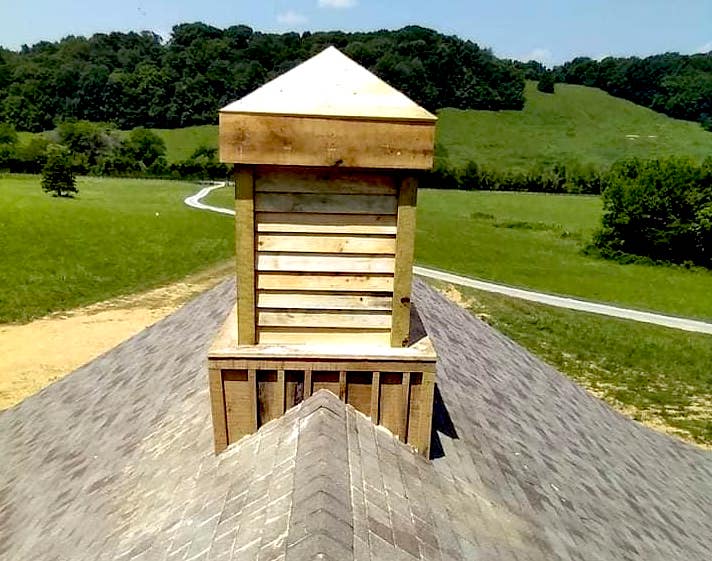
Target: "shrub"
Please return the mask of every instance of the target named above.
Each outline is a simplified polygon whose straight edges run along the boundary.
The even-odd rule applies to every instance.
[[[653,260],[684,264],[695,264],[708,267],[712,266],[712,162],[709,158],[702,166],[681,157],[647,161],[627,160],[615,164],[607,178],[603,195],[604,211],[601,228],[594,237],[594,244],[604,256],[620,259],[627,255],[643,256]]]

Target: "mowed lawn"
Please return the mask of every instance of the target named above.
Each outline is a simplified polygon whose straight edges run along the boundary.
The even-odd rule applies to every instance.
[[[445,109],[438,112],[437,139],[439,154],[453,166],[462,166],[470,159],[481,165],[506,171],[527,170],[539,165],[564,164],[588,164],[603,168],[624,157],[655,158],[667,156],[685,156],[700,160],[712,154],[712,132],[707,132],[697,123],[677,120],[596,89],[583,86],[557,84],[553,95],[537,91],[535,82],[527,82],[525,92],[526,104],[522,111],[481,111]]]
[[[600,198],[592,196],[494,192],[473,192],[422,190],[419,195],[416,261],[421,264],[478,278],[541,291],[658,312],[708,320],[712,320],[712,272],[703,269],[689,270],[675,266],[627,265],[586,255],[583,251],[599,223],[602,210]]]
[[[191,209],[183,205],[183,199],[198,189],[196,184],[166,181],[82,178],[78,180],[79,195],[76,199],[54,198],[42,192],[38,176],[0,175],[0,322],[23,322],[59,310],[69,309],[119,295],[132,293],[182,278],[192,272],[230,257],[233,252],[233,224],[223,216]]]

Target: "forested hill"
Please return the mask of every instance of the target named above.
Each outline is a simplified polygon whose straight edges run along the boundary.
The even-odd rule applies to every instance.
[[[407,27],[399,30],[362,33],[331,32],[270,34],[257,32],[243,25],[220,29],[200,23],[176,25],[167,43],[152,32],[96,34],[89,38],[70,36],[58,42],[40,42],[19,52],[0,50],[0,120],[10,123],[20,130],[39,131],[53,128],[57,122],[69,119],[110,122],[123,129],[139,126],[169,128],[216,122],[218,109],[333,44],[429,110],[443,107],[487,109],[522,109],[524,101],[522,73],[472,42],[419,27]]]

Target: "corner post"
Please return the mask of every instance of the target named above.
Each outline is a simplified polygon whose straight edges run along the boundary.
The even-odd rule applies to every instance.
[[[238,345],[256,345],[255,281],[254,213],[254,173],[252,167],[240,166],[235,166],[235,172],[236,188],[235,192],[236,206],[236,258]]]
[[[415,228],[416,224],[417,182],[416,177],[408,176],[401,180],[399,188],[397,216],[397,230],[395,258],[394,285],[392,307],[391,347],[407,347],[409,343],[412,280],[412,271],[414,256]]]

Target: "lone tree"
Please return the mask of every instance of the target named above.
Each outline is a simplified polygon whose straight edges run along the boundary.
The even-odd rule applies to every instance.
[[[72,164],[71,153],[68,148],[57,144],[50,144],[47,149],[47,161],[42,170],[42,176],[41,183],[44,191],[50,193],[54,196],[65,197],[71,197],[78,192],[72,168]]]
[[[554,76],[551,71],[545,71],[541,76],[538,82],[537,87],[538,91],[545,93],[553,94],[555,91],[554,87],[555,83]]]

